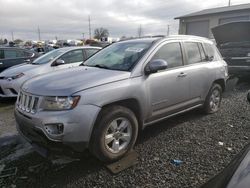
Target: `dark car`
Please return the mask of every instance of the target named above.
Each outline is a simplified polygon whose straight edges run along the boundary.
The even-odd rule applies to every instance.
[[[250,186],[250,144],[248,144],[230,163],[224,170],[206,183],[202,186],[199,188],[249,188]]]
[[[249,188],[250,186],[250,142],[229,164],[224,170],[204,184],[199,188]],[[247,95],[247,99],[250,104],[250,90]]]
[[[0,72],[1,72],[6,69],[15,65],[21,64],[24,63],[32,62],[38,56],[36,53],[25,49],[12,47],[0,47]]]
[[[240,76],[244,76],[250,73],[250,21],[243,21],[239,22],[233,22],[221,25],[218,26],[212,29],[213,34],[219,49],[225,61],[227,62],[229,70],[229,74],[234,75]]]

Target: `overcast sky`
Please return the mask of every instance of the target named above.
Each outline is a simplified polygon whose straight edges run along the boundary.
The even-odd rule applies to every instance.
[[[90,14],[92,34],[95,28],[103,27],[108,29],[111,37],[132,36],[136,36],[140,24],[142,25],[143,33],[146,35],[167,34],[167,25],[170,25],[170,34],[177,34],[178,30],[178,21],[173,18],[204,9],[224,6],[228,6],[228,0],[145,0],[0,0],[0,38],[4,38],[11,39],[11,32],[13,32],[15,39],[20,38],[25,40],[29,39],[38,40],[38,35],[37,28],[40,27],[41,35],[41,39],[55,39],[56,35],[60,39],[76,39],[82,38],[82,32],[87,38],[89,37],[88,26],[88,16]],[[231,0],[233,5],[247,3],[249,3],[249,0]]]

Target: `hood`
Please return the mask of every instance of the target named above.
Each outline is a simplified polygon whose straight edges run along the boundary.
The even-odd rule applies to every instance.
[[[84,66],[80,66],[74,68],[61,70],[46,74],[36,77],[28,81],[23,84],[22,89],[27,92],[37,95],[48,96],[69,96],[76,92],[101,85],[121,80],[126,79],[130,77],[130,72],[118,71]]]
[[[230,42],[243,42],[250,41],[250,21],[243,21],[241,22],[233,22],[217,26],[217,27],[212,28],[212,32],[216,41],[218,45],[224,44]]]
[[[9,68],[0,73],[0,75],[1,77],[12,76],[19,73],[24,73],[32,69],[33,70],[34,68],[38,68],[39,66],[40,65],[36,65],[24,63],[23,64],[17,65]]]

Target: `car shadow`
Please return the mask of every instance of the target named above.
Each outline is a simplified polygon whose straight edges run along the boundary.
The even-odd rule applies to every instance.
[[[4,98],[0,97],[0,107],[4,107],[13,106],[15,104],[16,100],[16,98]]]

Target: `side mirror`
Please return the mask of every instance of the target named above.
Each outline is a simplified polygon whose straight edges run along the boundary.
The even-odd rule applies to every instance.
[[[57,66],[65,64],[65,61],[61,59],[57,59],[53,64],[53,66]]]
[[[155,73],[161,70],[163,70],[167,69],[168,65],[166,61],[161,59],[157,59],[150,61],[146,66],[144,70],[145,74],[148,75],[152,73]]]
[[[247,99],[250,104],[250,90],[247,95]]]
[[[210,56],[206,55],[206,61],[213,61],[214,60],[214,56]]]

